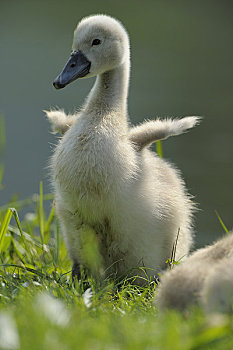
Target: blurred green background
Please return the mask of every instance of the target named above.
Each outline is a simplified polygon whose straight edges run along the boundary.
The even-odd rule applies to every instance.
[[[82,103],[93,83],[93,79],[74,82],[63,90],[57,92],[52,85],[52,81],[61,70],[70,54],[73,31],[78,21],[84,16],[97,13],[105,13],[120,19],[130,33],[132,62],[130,91],[129,96],[129,112],[132,123],[138,123],[144,119],[169,116],[179,117],[187,115],[199,115],[204,117],[201,125],[187,134],[169,139],[163,143],[164,156],[175,164],[181,170],[189,190],[194,196],[200,210],[196,215],[195,225],[197,246],[210,242],[223,232],[215,213],[216,209],[229,229],[233,226],[233,158],[232,154],[233,138],[233,2],[225,0],[186,1],[144,0],[93,1],[69,0],[64,1],[46,0],[0,0],[0,69],[1,73],[0,96],[0,113],[5,116],[6,130],[6,150],[4,158],[5,170],[3,181],[4,187],[0,194],[0,204],[6,204],[16,192],[20,198],[25,198],[38,190],[40,180],[44,181],[44,192],[51,192],[47,167],[56,139],[49,131],[49,126],[42,110],[57,106],[71,112]]]

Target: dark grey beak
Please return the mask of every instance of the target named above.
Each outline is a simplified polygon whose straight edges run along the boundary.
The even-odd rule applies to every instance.
[[[82,52],[82,51],[78,50],[73,52],[70,57],[62,71],[60,75],[54,80],[53,84],[56,89],[60,89],[63,88],[70,83],[79,78],[81,78],[87,75],[88,74],[90,69],[91,63]]]

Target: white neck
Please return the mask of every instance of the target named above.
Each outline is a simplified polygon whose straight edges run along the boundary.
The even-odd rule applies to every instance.
[[[127,115],[127,100],[128,94],[129,74],[130,66],[129,59],[126,59],[124,63],[117,67],[100,75],[97,76],[95,83],[87,99],[85,107],[85,112],[90,112],[94,110],[102,113],[109,112],[113,110],[125,116]]]

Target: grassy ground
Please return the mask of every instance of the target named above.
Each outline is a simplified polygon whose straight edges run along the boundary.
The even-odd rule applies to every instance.
[[[164,350],[199,349],[233,349],[233,318],[226,316],[213,316],[208,318],[203,316],[200,310],[196,309],[184,317],[177,313],[171,312],[162,315],[158,314],[153,302],[156,291],[156,287],[153,283],[143,288],[135,287],[128,281],[105,281],[100,285],[90,278],[85,278],[73,288],[70,276],[71,263],[67,256],[65,246],[52,208],[47,218],[43,209],[45,201],[52,198],[48,195],[43,197],[43,188],[41,183],[40,194],[25,201],[10,203],[6,206],[1,208],[0,225],[0,349],[47,349],[51,350],[86,349],[160,349]],[[30,204],[30,211],[26,210]]]

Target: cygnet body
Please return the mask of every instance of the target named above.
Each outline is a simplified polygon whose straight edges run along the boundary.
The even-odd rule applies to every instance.
[[[66,116],[63,111],[49,111],[47,115],[52,124],[53,129],[64,134],[57,146],[51,160],[52,178],[55,194],[55,208],[65,237],[68,250],[75,267],[73,272],[78,274],[79,264],[86,265],[79,233],[84,224],[90,227],[95,231],[106,275],[120,276],[133,275],[147,276],[139,270],[132,270],[144,266],[149,278],[153,278],[160,269],[164,268],[166,260],[170,257],[173,245],[179,230],[180,232],[177,247],[177,256],[180,258],[188,254],[192,240],[192,225],[191,221],[193,205],[187,193],[182,179],[179,173],[173,166],[146,148],[156,140],[179,134],[194,126],[199,119],[195,117],[189,117],[178,120],[152,121],[130,129],[128,120],[127,103],[130,63],[129,40],[125,29],[117,20],[105,15],[95,15],[83,19],[75,29],[72,55],[64,69],[54,82],[55,88],[62,88],[72,81],[78,78],[97,76],[95,83],[82,109],[78,114]]]
[[[191,307],[198,304],[203,307],[204,311],[208,313],[213,312],[232,312],[233,302],[233,233],[230,233],[213,244],[204,248],[197,250],[185,261],[176,266],[170,271],[165,272],[161,279],[161,283],[158,290],[155,301],[160,310],[169,309],[176,309],[180,311],[185,311]]]

